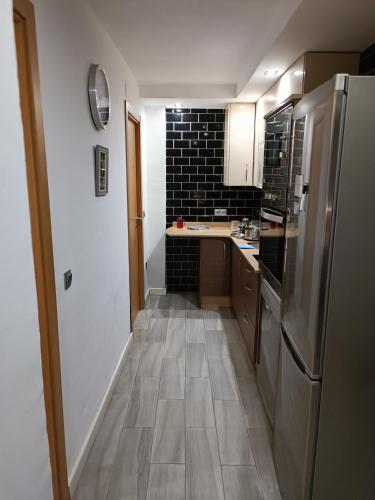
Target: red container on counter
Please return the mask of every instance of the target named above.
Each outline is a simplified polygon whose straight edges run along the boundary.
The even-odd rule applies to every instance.
[[[184,219],[182,217],[178,217],[176,227],[179,228],[183,228],[184,226]]]

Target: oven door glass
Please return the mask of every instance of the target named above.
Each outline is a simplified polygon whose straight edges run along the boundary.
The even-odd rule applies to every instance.
[[[262,265],[277,281],[280,285],[282,280],[284,252],[285,232],[285,217],[284,213],[268,208],[262,208],[260,212],[261,222],[260,238],[259,255],[259,259]]]
[[[276,291],[280,293],[283,270],[285,226],[286,222],[285,217],[287,205],[287,196],[292,120],[293,106],[290,105],[266,119],[265,134],[263,184],[260,219],[261,217],[261,224],[259,256],[263,274]]]

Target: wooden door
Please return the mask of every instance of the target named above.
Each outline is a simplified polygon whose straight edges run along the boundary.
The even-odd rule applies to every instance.
[[[129,246],[129,270],[130,292],[130,311],[131,325],[133,327],[138,311],[144,308],[144,266],[143,243],[143,219],[142,196],[141,173],[140,142],[140,120],[130,110],[128,105],[126,105],[126,121],[127,179],[128,232]]]
[[[14,0],[14,23],[21,109],[24,137],[31,229],[38,307],[45,406],[54,500],[68,500],[70,496],[68,484],[63,415],[58,331],[56,297],[48,184],[45,152],[36,39],[35,19],[33,6],[29,0]]]

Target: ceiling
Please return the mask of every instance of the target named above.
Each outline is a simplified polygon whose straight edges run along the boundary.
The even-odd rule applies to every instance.
[[[249,68],[256,67],[269,47],[280,33],[301,0],[105,0],[87,0],[127,61],[140,85],[189,85],[193,84],[216,85],[230,84],[235,85],[243,78],[247,79]]]
[[[252,75],[247,84],[242,88],[238,88],[238,93],[242,98],[249,94],[260,95],[264,93],[270,85],[265,86],[265,79],[264,72],[270,68],[278,68],[282,74],[302,53],[309,51],[362,51],[375,41],[375,0],[315,0],[304,0],[297,9],[284,29]]]
[[[360,8],[355,0],[134,0],[87,0],[130,66],[140,86],[141,94],[150,104],[172,102],[198,102],[203,99],[212,104],[242,99],[255,100],[270,87],[280,74],[304,52],[310,50],[361,50],[375,40],[375,0],[360,0]],[[279,75],[271,77],[264,74],[267,69],[279,69]]]

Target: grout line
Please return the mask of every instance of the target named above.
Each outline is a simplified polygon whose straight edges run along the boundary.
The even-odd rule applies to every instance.
[[[240,391],[239,392],[239,387],[236,373],[234,367],[233,362],[230,355],[230,350],[229,352],[229,357],[225,356],[229,361],[234,378],[239,400],[241,411],[242,416],[244,423],[244,427],[245,425],[247,439],[253,456],[254,461],[254,465],[247,465],[250,467],[255,467],[256,472],[262,488],[262,492],[264,495],[263,486],[260,477],[256,459],[255,454],[250,438],[249,428],[247,426],[247,421],[245,417],[245,413]],[[244,349],[244,345],[240,342],[234,344],[239,346],[242,353]],[[220,461],[221,465],[221,469],[228,464],[221,463],[220,449],[219,452]],[[250,358],[248,356],[248,362],[252,365]],[[247,350],[244,355],[247,356]],[[215,423],[216,421],[216,413],[215,415]],[[225,487],[224,489],[224,496],[225,494]]]
[[[253,456],[254,462],[262,493],[264,495],[265,493],[263,489],[263,483],[261,480],[258,467],[256,456],[250,437],[249,429],[247,426],[247,420],[244,405],[242,399],[241,393],[239,389],[239,386],[236,373],[234,371],[234,377],[239,399],[240,406],[241,408],[242,416],[244,420],[246,431],[248,442]],[[241,346],[242,350],[244,349],[244,345],[240,341],[237,345]],[[250,364],[250,368],[252,366],[252,362],[248,356],[248,360]],[[232,361],[230,360],[230,361],[232,365]],[[245,378],[247,377],[242,377]]]
[[[222,463],[219,444],[217,426],[215,407],[212,390],[211,383],[211,378],[210,369],[208,361],[208,355],[207,357],[207,361],[208,377],[210,386],[212,405],[214,419],[215,425],[215,432],[217,444],[219,460],[220,474],[221,479],[222,483],[222,488],[224,500],[225,500],[225,492],[223,474],[222,467]],[[207,332],[206,327],[204,324],[206,343],[207,341]]]
[[[146,494],[147,496],[149,484],[150,469],[150,465],[158,462],[151,462],[154,441],[155,431],[155,427],[157,415],[159,404],[160,399],[159,398],[160,392],[161,378],[163,366],[163,362],[165,358],[166,348],[166,341],[165,339],[164,344],[163,356],[162,360],[157,394],[157,404],[156,409],[153,429],[152,436],[151,449],[149,463],[149,469],[146,488]],[[171,318],[170,313],[172,309],[170,303],[169,312],[167,326],[167,331],[168,333],[168,326]],[[186,435],[185,437],[185,465],[186,465]],[[186,337],[186,322],[184,317],[185,329],[185,339]],[[186,466],[185,467],[185,479],[186,477]],[[181,399],[176,399],[176,401],[181,401]],[[186,369],[186,361],[185,363],[185,371]],[[184,465],[184,464],[179,463],[179,465]],[[185,492],[186,490],[186,484],[185,486]],[[167,340],[167,333],[166,337]],[[185,481],[186,483],[186,478]]]
[[[151,445],[150,454],[148,462],[148,474],[146,488],[146,497],[147,495],[149,486],[150,470],[153,447],[153,444],[155,432],[155,426],[158,408],[159,398],[160,385],[162,368],[164,358],[166,341],[164,341],[164,345],[163,356],[160,370],[159,375],[159,379],[157,392],[156,403],[156,407],[154,419],[154,424],[152,428],[152,434]],[[168,324],[167,322],[167,326],[168,328]]]
[[[112,466],[111,471],[110,478],[106,495],[104,500],[110,500],[108,499],[111,489],[112,483],[114,476],[115,467],[118,456],[119,449],[120,445],[121,437],[125,428],[124,425],[125,424],[130,405],[131,399],[131,395],[133,390],[135,379],[136,378],[140,361],[143,351],[145,342],[147,337],[147,334],[143,341],[141,350],[140,354],[138,358],[136,373],[133,379],[131,386],[130,394],[127,403],[127,407],[124,416],[124,420],[121,427],[120,437],[117,444],[115,456]],[[125,357],[124,363],[123,370],[126,362],[126,355]],[[133,333],[133,337],[132,341],[134,341],[134,331]],[[116,387],[114,391],[115,393]],[[147,330],[148,332],[148,327]],[[118,382],[119,384],[119,379]]]
[[[150,465],[176,465],[185,466],[185,463],[179,462],[151,462],[150,460]]]

